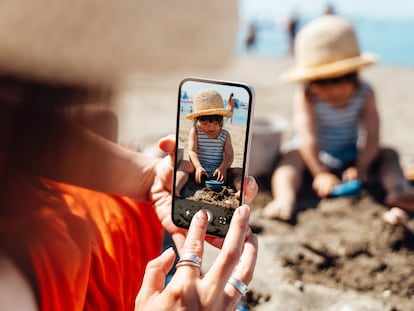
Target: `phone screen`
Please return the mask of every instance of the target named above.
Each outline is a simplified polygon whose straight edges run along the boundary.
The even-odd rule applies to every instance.
[[[219,236],[225,236],[235,209],[243,203],[243,183],[248,169],[250,133],[250,124],[252,119],[254,100],[253,87],[243,83],[197,78],[186,78],[179,84],[178,97],[176,138],[176,155],[175,159],[172,214],[173,222],[179,227],[188,228],[192,218],[197,211],[201,209],[206,210],[209,220],[207,234]]]

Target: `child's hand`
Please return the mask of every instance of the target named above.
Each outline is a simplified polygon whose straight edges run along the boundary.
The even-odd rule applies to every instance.
[[[215,177],[217,181],[224,182],[226,179],[226,170],[222,170],[221,168],[218,168],[214,171],[213,176],[214,177]]]
[[[327,172],[321,172],[314,177],[313,184],[312,183],[313,188],[319,197],[326,197],[330,195],[333,189],[333,187],[341,182],[338,177],[337,178],[334,174]]]
[[[197,167],[195,171],[195,179],[196,183],[201,183],[202,177],[204,175],[208,177],[209,177],[208,173],[207,172],[204,168],[200,166],[201,167]]]
[[[348,168],[343,172],[342,177],[342,179],[345,181],[356,179],[358,179],[359,178],[357,168],[353,166]]]

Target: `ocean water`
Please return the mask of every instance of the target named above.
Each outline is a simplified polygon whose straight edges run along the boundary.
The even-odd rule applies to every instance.
[[[348,2],[338,1],[338,6],[334,7],[336,14],[346,17],[353,22],[359,41],[361,50],[373,53],[378,56],[379,63],[414,67],[414,9],[410,9],[414,3],[406,2],[406,6],[397,3],[405,0],[396,0],[393,7],[388,0],[385,4],[380,1],[375,1],[375,7],[368,7],[372,2],[365,0],[348,0]],[[237,46],[238,53],[250,53],[267,57],[277,57],[285,55],[289,52],[288,35],[286,26],[289,16],[293,14],[299,19],[299,29],[307,22],[320,14],[315,14],[315,10],[311,11],[305,4],[315,5],[319,3],[318,12],[322,12],[323,6],[327,3],[316,0],[309,0],[299,5],[301,1],[286,1],[280,3],[276,0],[240,0],[241,23],[238,35]],[[247,31],[249,23],[254,23],[257,30],[256,42],[250,49],[246,48],[245,42],[247,35]],[[354,3],[355,9],[351,6],[344,5]],[[297,6],[292,6],[296,2]]]

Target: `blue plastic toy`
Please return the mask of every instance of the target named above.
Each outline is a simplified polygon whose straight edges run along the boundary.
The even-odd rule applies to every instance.
[[[334,186],[331,195],[331,197],[352,196],[351,197],[357,196],[360,192],[362,185],[362,183],[358,180],[349,180],[338,185]]]
[[[222,183],[216,180],[206,180],[205,183],[206,186],[210,186],[214,191],[220,191],[222,188]]]

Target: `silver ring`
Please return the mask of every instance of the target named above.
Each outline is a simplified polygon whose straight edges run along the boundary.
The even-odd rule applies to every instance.
[[[191,266],[199,268],[202,266],[192,261],[181,261],[180,263],[180,261],[176,264],[176,268],[178,268],[184,266]]]
[[[243,296],[249,291],[248,286],[242,281],[232,276],[231,276],[228,281],[228,283],[229,283],[235,287],[240,293]]]
[[[198,265],[201,266],[202,261],[200,257],[199,257],[194,253],[187,253],[183,255],[178,262],[178,263],[183,262],[193,262],[193,263]]]

